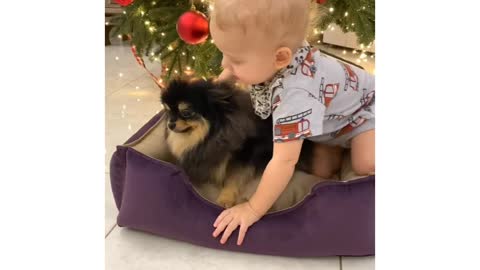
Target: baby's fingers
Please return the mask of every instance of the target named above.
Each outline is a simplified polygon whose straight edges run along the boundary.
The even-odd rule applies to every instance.
[[[248,229],[248,228],[245,224],[241,224],[240,226],[238,239],[237,241],[237,245],[241,245],[242,244],[245,237],[246,233]]]
[[[223,230],[224,232],[225,227],[232,221],[233,217],[230,215],[228,215],[220,222],[213,233],[213,237],[217,237]]]
[[[232,233],[238,226],[239,222],[235,219],[231,221],[228,226],[225,230],[222,237],[220,243],[221,241],[221,244],[227,243],[226,242]]]
[[[231,213],[227,210],[224,210],[217,218],[214,223],[213,226],[216,227],[217,227],[218,224],[229,214]]]

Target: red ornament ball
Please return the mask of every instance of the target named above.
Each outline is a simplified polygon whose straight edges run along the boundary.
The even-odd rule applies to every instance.
[[[209,25],[207,17],[202,13],[195,11],[187,11],[178,18],[177,25],[177,31],[181,39],[187,43],[193,45],[198,44],[204,42],[208,38],[209,34]]]
[[[326,0],[317,0],[316,2],[319,4],[324,4],[328,1]]]
[[[121,6],[125,7],[126,6],[131,5],[129,4],[133,3],[134,0],[115,0],[115,2]]]

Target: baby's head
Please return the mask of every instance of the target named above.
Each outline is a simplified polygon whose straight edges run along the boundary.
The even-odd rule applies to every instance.
[[[307,32],[310,0],[215,0],[214,8],[210,25],[211,35],[219,49],[223,54],[222,66],[233,74],[235,79],[246,84],[257,84],[271,79],[277,71],[288,65],[297,48],[301,46]]]

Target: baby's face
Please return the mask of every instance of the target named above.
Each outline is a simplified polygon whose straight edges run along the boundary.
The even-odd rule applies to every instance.
[[[247,35],[240,29],[231,30],[227,32],[223,31],[216,27],[215,23],[211,23],[210,26],[212,37],[216,45],[223,54],[222,67],[232,73],[236,81],[246,84],[256,84],[267,81],[273,77],[277,71],[275,64],[275,54],[276,50],[260,33],[251,33]]]

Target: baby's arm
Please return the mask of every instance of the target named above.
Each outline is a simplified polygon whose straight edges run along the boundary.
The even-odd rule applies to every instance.
[[[269,210],[284,190],[289,182],[294,172],[295,166],[299,158],[303,140],[297,140],[281,143],[274,143],[273,156],[266,168],[256,191],[250,200],[250,204],[254,211],[262,216]]]

